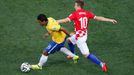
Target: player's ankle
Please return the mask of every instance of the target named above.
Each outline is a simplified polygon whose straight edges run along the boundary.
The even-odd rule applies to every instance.
[[[42,68],[42,65],[41,64],[37,64],[38,66],[38,67]]]
[[[103,62],[101,62],[100,65],[100,67],[103,67]]]

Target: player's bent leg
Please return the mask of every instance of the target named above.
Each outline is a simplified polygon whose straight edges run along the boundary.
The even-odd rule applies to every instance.
[[[48,52],[47,51],[43,52],[43,53],[39,61],[38,65],[42,67],[47,61],[48,59]]]
[[[97,64],[100,65],[101,61],[94,55],[89,53],[89,49],[85,40],[84,42],[83,39],[85,37],[82,38],[77,41],[77,45],[83,55],[87,57],[88,59]]]
[[[59,50],[62,52],[67,55],[72,57],[74,61],[74,63],[77,63],[79,59],[79,56],[78,56],[74,54],[66,48],[64,47],[63,47]]]
[[[62,52],[67,55],[72,57],[77,56],[71,52],[71,51],[64,47],[63,47],[59,50]]]
[[[56,52],[58,45],[58,44],[53,41],[51,42],[50,42],[48,46],[43,50],[43,52],[42,56],[41,56],[38,64],[36,65],[31,65],[31,68],[34,70],[38,70],[42,69],[42,66],[47,62],[48,56],[48,55],[53,53]]]
[[[70,50],[74,55],[75,53],[75,46],[71,41],[71,40],[75,40],[73,35],[72,37],[70,37],[66,40],[68,44],[68,46]],[[71,56],[67,56],[67,59],[72,59],[72,57]]]
[[[101,66],[102,70],[106,72],[108,71],[106,64],[101,61],[94,55],[89,53],[89,50],[87,45],[86,42],[85,42],[81,40],[80,39],[77,43],[77,45],[81,52],[85,57],[88,57],[86,58],[92,61],[92,62],[100,66]]]
[[[74,55],[75,53],[75,47],[70,41],[68,44],[70,50]],[[67,58],[68,59],[72,59],[73,57],[68,55]]]

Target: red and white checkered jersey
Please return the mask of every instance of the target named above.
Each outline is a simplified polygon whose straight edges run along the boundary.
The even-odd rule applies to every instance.
[[[82,37],[87,34],[87,30],[83,31],[81,30],[79,30],[75,32],[76,36],[76,40],[78,40],[79,37]]]
[[[69,14],[68,18],[70,21],[74,21],[75,31],[76,35],[76,39],[85,35],[86,33],[87,35],[88,26],[88,22],[89,24],[90,19],[94,19],[95,17],[95,15],[90,12],[83,9],[80,9],[74,12],[70,15]]]

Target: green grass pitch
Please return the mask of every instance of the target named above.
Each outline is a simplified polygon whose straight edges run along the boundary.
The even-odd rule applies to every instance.
[[[33,64],[38,63],[42,50],[42,49],[46,47],[47,45],[51,40],[51,38],[43,39],[42,34],[47,31],[42,28],[41,29],[36,21],[36,16],[41,13],[45,13],[48,16],[52,17],[56,19],[59,19],[67,17],[70,13],[74,11],[74,7],[73,9],[74,4],[74,0],[0,0],[0,75],[106,75],[105,73],[101,71],[100,67],[89,61],[83,57],[80,53],[78,49],[76,49],[77,53],[81,57],[78,63],[74,64],[71,60],[67,60],[65,55],[59,52],[54,54],[50,56],[46,65],[47,66],[44,66],[42,71],[32,71],[28,73],[22,73],[19,68],[21,64],[21,63],[26,62],[25,61]],[[109,74],[107,75],[133,75],[134,73],[134,38],[134,11],[133,7],[134,0],[83,0],[86,2],[85,9],[92,11],[94,14],[116,19],[119,23],[114,25],[110,23],[104,22],[90,21],[88,33],[89,31],[87,42],[91,52],[107,63],[109,70]],[[65,27],[70,31],[73,31],[73,23],[68,23],[63,25]]]

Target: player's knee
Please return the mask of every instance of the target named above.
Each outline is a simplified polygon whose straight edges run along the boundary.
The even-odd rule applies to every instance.
[[[66,41],[69,43],[71,43],[70,39],[68,37]]]
[[[62,47],[60,50],[62,53],[65,49],[65,47]]]
[[[89,54],[88,52],[87,54],[83,54],[85,58],[86,57],[87,58]]]
[[[43,50],[43,55],[48,56],[48,52],[44,51]]]

